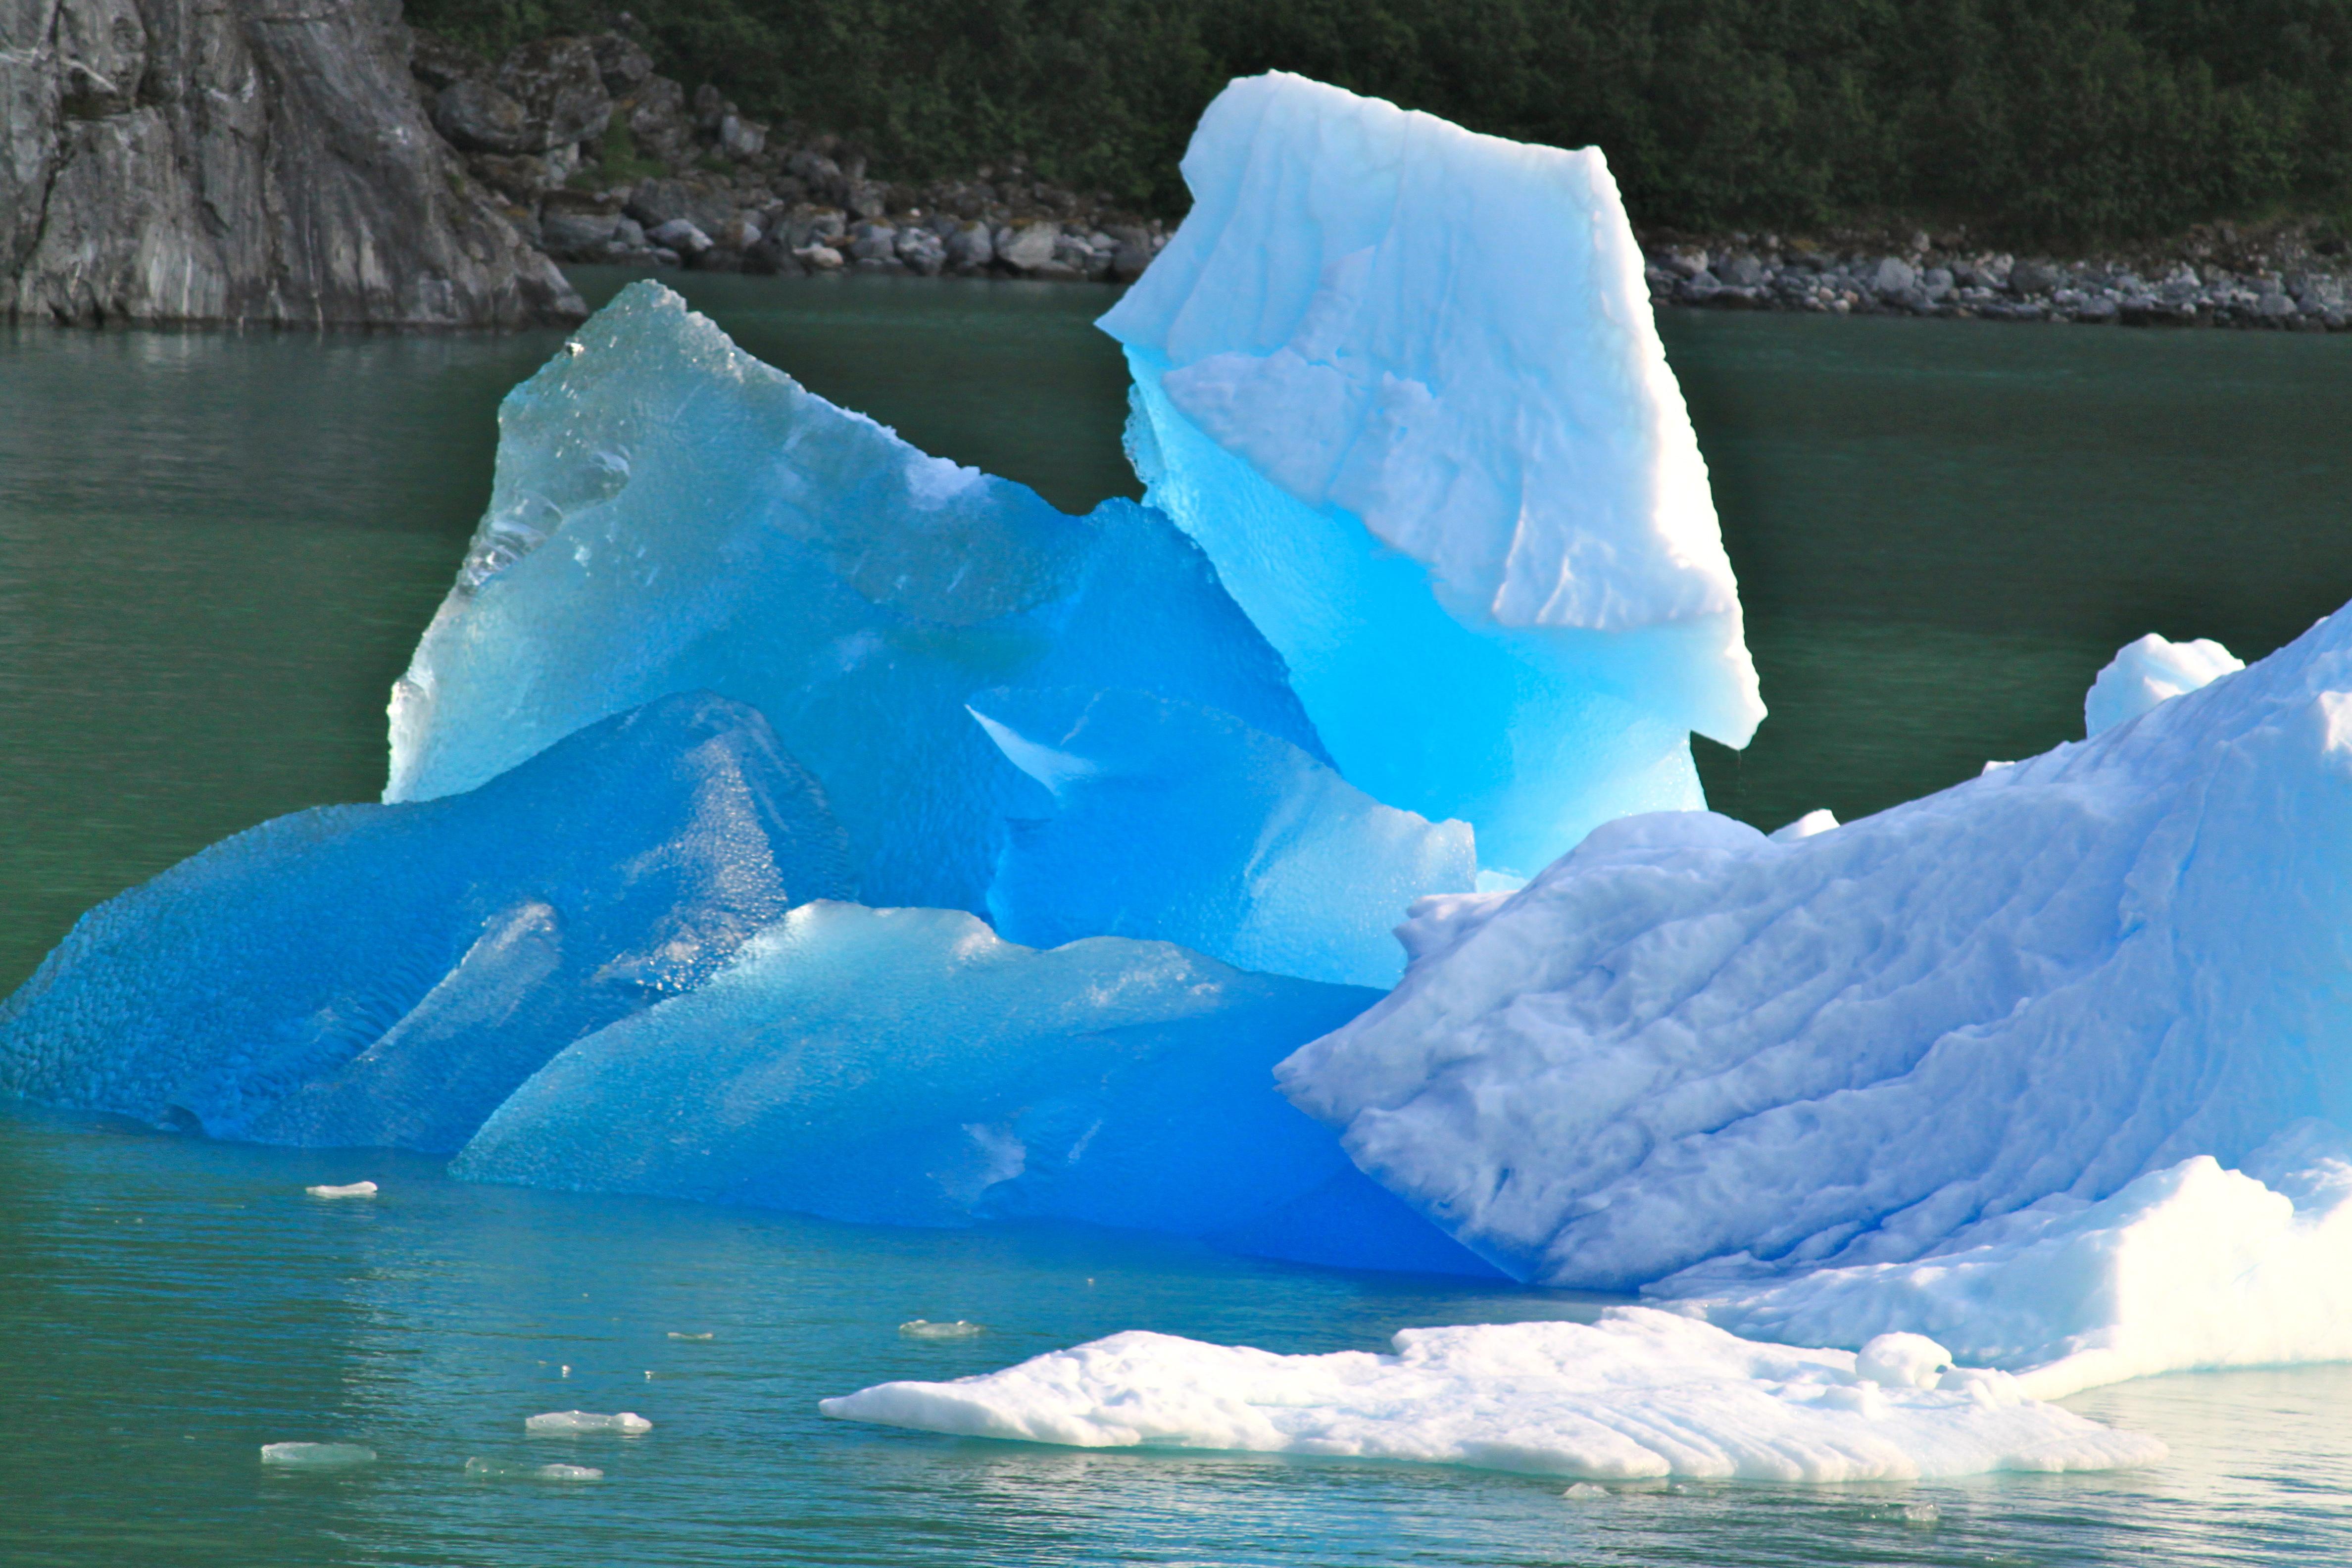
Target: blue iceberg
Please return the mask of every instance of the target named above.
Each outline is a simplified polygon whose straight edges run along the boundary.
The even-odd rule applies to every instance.
[[[1691,731],[1741,747],[1764,714],[1701,456],[1651,318],[1640,253],[1601,153],[1511,143],[1280,72],[1234,82],[1205,111],[1181,166],[1195,205],[1166,250],[1100,324],[1126,345],[1136,387],[1129,445],[1148,497],[1203,546],[1235,598],[1287,662],[1297,690],[1341,774],[1390,806],[1473,824],[1487,867],[1531,873],[1612,816],[1704,805],[1687,748]]]
[[[757,708],[825,790],[848,835],[856,889],[867,902],[982,910],[1007,817],[1044,815],[1044,793],[1003,756],[963,706],[972,692],[1007,685],[1134,689],[1215,709],[1325,759],[1276,655],[1224,592],[1205,556],[1160,515],[1119,500],[1075,519],[1019,485],[927,455],[743,353],[676,295],[650,281],[631,285],[503,405],[493,498],[458,577],[393,693],[388,801],[423,800],[474,787],[586,724],[674,690],[708,689]]]
[[[455,1151],[516,1087],[572,1040],[700,984],[747,939],[798,902],[847,892],[847,850],[820,788],[778,745],[759,712],[712,695],[688,692],[594,724],[471,792],[426,804],[320,807],[278,818],[231,837],[88,913],[0,1011],[0,1089],[58,1104],[257,1142]]]
[[[470,1179],[582,1190],[644,1193],[779,1207],[850,1221],[946,1226],[992,1220],[1069,1220],[1198,1237],[1232,1250],[1332,1264],[1489,1275],[1492,1271],[1355,1169],[1329,1131],[1287,1105],[1270,1087],[1273,1064],[1377,1000],[1377,992],[1240,972],[1166,943],[1096,937],[1042,952],[1009,943],[962,911],[815,902],[796,909],[749,942],[705,984],[570,1045],[516,1090],[462,1150],[452,1170]]]
[[[1471,891],[1476,878],[1475,847],[1467,824],[1436,823],[1381,805],[1297,745],[1251,729],[1232,716],[1140,692],[1001,690],[975,695],[970,709],[1008,758],[1052,795],[1051,816],[1013,822],[988,894],[989,918],[1012,941],[1048,947],[1096,933],[1165,939],[1246,969],[1383,988],[1395,983],[1404,963],[1392,929],[1418,896]]]

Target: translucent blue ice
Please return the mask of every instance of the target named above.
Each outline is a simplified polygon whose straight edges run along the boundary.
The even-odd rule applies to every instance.
[[[1136,384],[1129,448],[1150,499],[1206,548],[1231,592],[1288,662],[1298,695],[1348,781],[1391,806],[1474,825],[1486,866],[1531,872],[1611,816],[1704,805],[1687,750],[1690,731],[1744,746],[1763,712],[1697,445],[1651,320],[1640,255],[1602,155],[1507,142],[1280,72],[1234,82],[1205,111],[1182,165],[1196,202],[1176,237],[1101,324],[1126,345]]]
[[[1093,934],[1162,938],[1246,969],[1386,988],[1402,973],[1404,955],[1391,932],[1417,896],[1471,891],[1477,872],[1472,833],[1463,822],[1434,823],[1381,805],[1295,745],[1251,729],[1229,715],[1142,693],[1062,689],[992,691],[974,697],[971,709],[1009,758],[1052,794],[1050,816],[1014,823],[989,892],[989,918],[1008,940],[1045,947]]]
[[[0,1012],[0,1090],[227,1137],[314,1145],[392,1145],[442,1152],[458,1147],[509,1092],[570,1041],[696,984],[791,903],[847,891],[846,850],[821,793],[754,710],[708,694],[682,694],[598,723],[470,793],[425,804],[321,807],[281,817],[231,837],[88,913]]]
[[[1084,519],[1064,515],[1024,487],[929,456],[744,353],[665,288],[633,284],[502,406],[495,491],[463,570],[393,694],[390,801],[425,799],[474,786],[588,722],[670,691],[707,689],[757,707],[825,789],[849,835],[857,889],[867,902],[982,910],[1007,816],[1042,815],[1043,793],[1004,758],[963,707],[971,693],[1003,685],[1112,687],[1148,691],[1221,710],[1320,759],[1324,754],[1271,648],[1223,591],[1203,554],[1157,513],[1115,500]]]
[[[1272,1089],[1272,1064],[1375,1002],[1377,992],[1240,972],[1166,943],[1095,937],[1043,952],[1005,942],[964,912],[819,902],[799,908],[751,940],[706,984],[571,1045],[513,1093],[452,1166],[466,1178],[583,1190],[644,1193],[779,1207],[852,1221],[956,1226],[991,1219],[1062,1219],[1200,1237],[1232,1250],[1335,1264],[1485,1275],[1491,1271],[1355,1169],[1330,1134]]]

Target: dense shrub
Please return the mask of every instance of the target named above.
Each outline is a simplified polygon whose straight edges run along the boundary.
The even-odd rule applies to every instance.
[[[1805,227],[1901,215],[2032,241],[2117,238],[2165,232],[2204,219],[2352,206],[2352,0],[631,0],[644,38],[669,75],[719,85],[752,112],[854,135],[884,168],[910,176],[954,173],[1024,153],[1045,176],[1163,212],[1182,209],[1175,163],[1197,110],[1229,76],[1284,67],[1517,139],[1604,146],[1639,221],[1682,228]],[[593,0],[410,0],[411,18],[489,50],[548,30],[603,27],[614,12]]]

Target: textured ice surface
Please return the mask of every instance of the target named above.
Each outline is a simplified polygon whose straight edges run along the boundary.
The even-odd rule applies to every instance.
[[[1402,972],[1402,954],[1391,932],[1417,896],[1471,890],[1478,869],[1471,830],[1458,820],[1434,824],[1375,802],[1297,745],[1251,729],[1232,716],[1138,692],[1069,690],[983,692],[971,710],[1009,759],[1051,793],[1050,816],[1013,824],[987,899],[992,923],[1009,940],[1043,947],[1099,933],[1171,941],[1244,968],[1338,983],[1388,987]]]
[[[1674,1476],[1807,1482],[1941,1478],[2002,1470],[2053,1471],[2109,1468],[2159,1460],[2164,1445],[2027,1398],[2004,1373],[1948,1368],[1938,1346],[1900,1343],[1853,1352],[1791,1349],[1741,1340],[1708,1325],[1650,1309],[1616,1308],[1591,1325],[1553,1322],[1409,1330],[1395,1335],[1395,1352],[1287,1356],[1136,1331],[1037,1357],[1001,1372],[944,1383],[895,1382],[820,1403],[826,1415],[940,1432],[1098,1447],[1190,1447],[1417,1460],[1603,1480]]]
[[[1163,518],[1115,500],[1082,520],[1061,513],[1024,487],[922,454],[869,419],[835,406],[743,353],[667,289],[644,281],[626,289],[502,406],[495,490],[464,569],[393,693],[390,800],[425,799],[472,787],[592,721],[668,692],[704,688],[757,707],[823,785],[849,833],[859,894],[868,902],[982,910],[1006,815],[1039,816],[1042,792],[1002,756],[963,707],[971,693],[1003,685],[1115,687],[1151,691],[1218,709],[1321,756],[1276,656],[1223,591],[1204,556]]]
[[[1284,1064],[1293,1099],[1339,1125],[1358,1162],[1516,1276],[1565,1285],[1630,1288],[1727,1257],[1776,1270],[1914,1260],[1970,1225],[2050,1199],[2095,1202],[2201,1153],[2235,1168],[2303,1118],[2352,1126],[2352,615],[2339,613],[2264,661],[2100,734],[1832,832],[1781,844],[1710,813],[1663,814],[1606,825],[1519,893],[1429,900],[1406,934],[1415,962],[1382,1005]]]
[[[342,1468],[373,1464],[377,1457],[372,1449],[357,1445],[336,1443],[281,1442],[260,1446],[260,1459],[264,1465],[300,1468]]]
[[[2086,735],[2093,736],[2146,712],[2166,700],[2205,686],[2221,676],[2244,668],[2242,661],[2219,642],[2207,638],[2175,644],[2152,632],[2124,647],[2099,673],[2084,701]]]
[[[632,1411],[609,1414],[571,1410],[536,1415],[526,1418],[524,1425],[527,1433],[536,1436],[562,1436],[613,1433],[633,1435],[650,1431],[655,1424]]]
[[[2028,1391],[2047,1398],[2126,1378],[2179,1370],[2352,1360],[2352,1172],[2340,1134],[2313,1149],[2308,1127],[2294,1129],[2251,1160],[2276,1186],[2201,1155],[2140,1177],[2096,1205],[2054,1200],[1965,1229],[1929,1257],[1911,1262],[1827,1269],[1785,1280],[1708,1280],[1705,1268],[1666,1282],[1664,1289],[1705,1299],[1708,1319],[1742,1332],[1797,1342],[1853,1343],[1892,1329],[1920,1330],[1950,1343],[1962,1359],[2018,1370]]]
[[[572,1039],[694,984],[790,903],[846,890],[842,837],[813,782],[782,752],[759,713],[709,694],[680,694],[595,725],[467,795],[420,805],[331,806],[297,813],[233,837],[88,913],[0,1012],[0,1091],[227,1136],[277,1142],[456,1150],[509,1091]]]
[[[1640,253],[1601,153],[1515,144],[1280,72],[1234,82],[1206,110],[1181,166],[1195,203],[1175,238],[1100,324],[1127,346],[1137,389],[1129,447],[1150,499],[1203,544],[1234,596],[1284,656],[1321,737],[1349,781],[1391,805],[1474,823],[1486,863],[1532,870],[1618,814],[1702,805],[1686,743],[1690,730],[1742,746],[1763,713],[1702,458],[1652,322]]]
[[[955,1226],[987,1219],[1061,1219],[1203,1237],[1231,1249],[1371,1267],[1484,1274],[1487,1269],[1352,1167],[1329,1131],[1291,1108],[1271,1086],[1274,1062],[1377,999],[1370,991],[1239,972],[1165,943],[1097,937],[1043,952],[1007,942],[962,911],[807,904],[754,938],[703,987],[575,1044],[548,1063],[488,1121],[451,1167],[463,1177],[569,1189],[637,1192],[786,1208],[844,1220]]]

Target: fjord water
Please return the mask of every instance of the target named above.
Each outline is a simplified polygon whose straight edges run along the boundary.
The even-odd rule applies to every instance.
[[[1570,1504],[1555,1482],[1403,1467],[1073,1453],[855,1428],[817,1420],[813,1400],[890,1376],[955,1375],[1120,1328],[1150,1327],[1288,1351],[1375,1347],[1397,1326],[1591,1310],[1565,1298],[1249,1264],[1099,1233],[965,1235],[838,1228],[778,1215],[457,1186],[423,1160],[234,1149],[31,1112],[0,1112],[0,1323],[19,1429],[0,1450],[0,1562],[344,1563],[1658,1563],[2338,1560],[2352,1544],[2352,1368],[2160,1378],[2069,1402],[2173,1445],[2159,1471],[1910,1489],[1697,1488]],[[1676,313],[1662,323],[1709,459],[1771,717],[1746,754],[1701,748],[1711,799],[1767,828],[1823,804],[1850,818],[2081,733],[2081,693],[2116,646],[2145,630],[2218,637],[2252,659],[2352,596],[2347,506],[2352,342],[2337,339]],[[16,330],[0,331],[0,978],[12,986],[82,909],[227,832],[304,804],[373,797],[383,777],[383,695],[446,585],[487,489],[495,399],[560,345],[560,335],[446,339]],[[1108,294],[1055,286],[688,278],[687,292],[754,352],[935,451],[1028,481],[1070,510],[1134,488],[1117,447],[1126,384],[1115,348],[1087,326]],[[646,1437],[525,1441],[522,1416],[576,1405],[652,1416]],[[259,1443],[362,1442],[380,1462],[344,1475],[264,1472]],[[469,1458],[603,1467],[600,1483],[469,1480]],[[911,1317],[987,1322],[978,1340],[920,1343],[894,1331]],[[300,1188],[369,1176],[379,1198],[320,1204]],[[1938,1520],[1906,1523],[1902,1504],[1927,1499]]]

